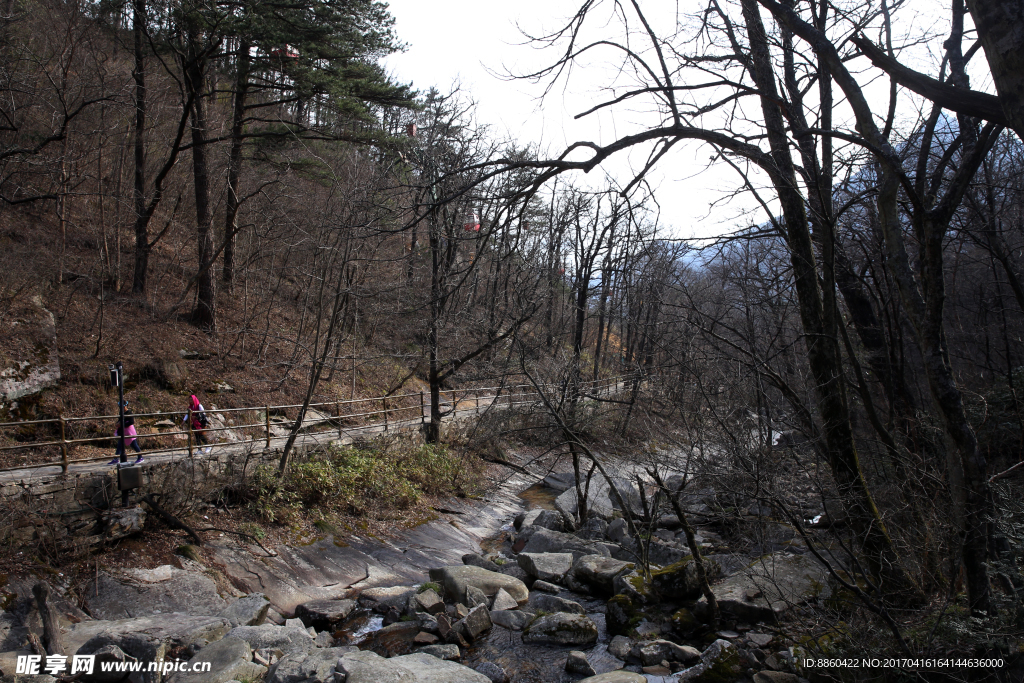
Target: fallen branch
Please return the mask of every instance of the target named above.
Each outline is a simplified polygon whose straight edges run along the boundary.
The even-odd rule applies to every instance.
[[[194,530],[183,522],[161,508],[152,498],[150,494],[144,494],[141,499],[167,523],[173,528],[182,530],[189,534],[197,546],[203,546],[202,540]]]
[[[65,650],[60,625],[56,611],[49,601],[50,595],[50,588],[46,582],[39,582],[32,589],[35,597],[37,606],[43,625],[43,638],[46,648],[45,655],[65,655]]]
[[[208,531],[218,531],[224,533],[230,533],[249,539],[257,545],[271,557],[277,557],[277,553],[270,550],[263,546],[258,539],[251,535],[246,533],[229,529],[210,527],[199,529],[197,531],[207,532]]]

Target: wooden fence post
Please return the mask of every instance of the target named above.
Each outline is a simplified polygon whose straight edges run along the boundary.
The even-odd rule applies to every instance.
[[[269,449],[271,445],[271,432],[270,423],[269,406],[265,406],[265,419],[266,441],[266,448]]]
[[[424,393],[422,390],[420,393],[421,425],[426,425],[425,406],[425,402]]]
[[[342,437],[342,425],[340,409],[340,403],[336,398],[335,411],[335,417],[337,418],[337,422],[338,436],[340,440]]]
[[[60,431],[62,460],[61,465],[62,473],[66,473],[69,465],[68,458],[68,450],[66,442],[66,434],[65,421],[62,414],[57,418],[59,419]]]
[[[384,419],[384,430],[386,433],[389,429],[388,420],[388,413],[387,398],[382,396],[382,400]]]
[[[188,452],[189,457],[192,458],[193,456],[193,435],[191,415],[192,413],[191,409],[189,409],[186,415],[187,430]]]

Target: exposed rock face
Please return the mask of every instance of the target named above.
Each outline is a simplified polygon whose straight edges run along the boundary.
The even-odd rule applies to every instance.
[[[318,631],[331,631],[351,614],[356,605],[354,600],[316,600],[299,605],[295,611],[295,616],[302,621],[304,626],[312,627]]]
[[[66,643],[69,653],[92,654],[109,645],[114,645],[131,657],[145,661],[161,660],[169,649],[188,646],[200,640],[215,641],[223,637],[230,627],[229,621],[221,618],[174,613],[120,620],[84,622],[76,625],[67,636]]]
[[[422,653],[418,653],[385,659],[372,652],[364,651],[344,655],[337,662],[337,672],[344,674],[346,683],[492,683],[487,676],[464,666]]]
[[[557,582],[573,567],[573,555],[569,553],[533,553],[524,551],[517,556],[517,563],[530,577],[550,582]]]
[[[529,596],[529,592],[524,583],[519,579],[503,574],[486,570],[475,566],[450,566],[429,570],[431,580],[441,584],[444,588],[446,596],[461,602],[465,602],[466,586],[473,586],[479,589],[487,596],[494,596],[499,589],[503,589],[520,604],[524,604]]]
[[[532,623],[523,635],[523,641],[529,643],[576,646],[591,645],[596,642],[598,635],[597,627],[591,619],[584,615],[564,613],[555,613],[540,617]]]
[[[186,571],[167,564],[152,570],[136,570],[116,578],[104,572],[99,573],[98,590],[88,592],[86,603],[89,614],[98,619],[110,620],[170,613],[201,615],[219,614],[228,604],[219,595],[216,584],[208,575],[198,572]]]
[[[395,607],[401,609],[409,602],[409,598],[416,594],[416,589],[411,586],[395,586],[391,588],[368,588],[359,594],[359,604],[382,614],[386,613],[390,608]]]
[[[227,619],[233,626],[256,626],[265,622],[270,605],[270,603],[262,593],[253,593],[237,600],[222,611],[218,616]]]
[[[0,325],[0,342],[5,350],[0,356],[0,408],[11,410],[14,402],[57,385],[61,377],[54,317],[51,312],[44,308],[41,297],[35,296],[31,301],[11,312]],[[20,419],[29,419],[29,414],[19,414]]]

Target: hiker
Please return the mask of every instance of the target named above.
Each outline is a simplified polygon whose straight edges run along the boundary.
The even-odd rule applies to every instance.
[[[191,395],[190,400],[190,407],[184,418],[183,422],[187,424],[191,417],[191,428],[197,444],[206,445],[205,451],[202,447],[198,449],[198,453],[210,453],[212,450],[209,439],[205,432],[205,430],[208,425],[208,420],[203,407],[195,395]]]
[[[116,456],[107,464],[112,465],[120,463],[120,457],[126,452],[121,448],[131,447],[138,455],[134,463],[136,466],[146,461],[141,455],[141,449],[136,438],[137,434],[135,426],[134,417],[131,410],[127,406],[127,400],[124,403],[124,424],[125,430],[123,444],[121,438],[121,422],[119,417],[117,427],[115,431],[115,437],[117,437]]]

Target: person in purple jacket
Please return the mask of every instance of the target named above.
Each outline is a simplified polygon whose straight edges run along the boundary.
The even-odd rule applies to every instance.
[[[135,466],[146,461],[141,455],[141,449],[136,439],[137,433],[132,412],[129,408],[125,407],[124,414],[125,435],[124,444],[125,448],[130,447],[139,454],[134,462]],[[120,457],[123,453],[121,443],[121,428],[120,419],[114,434],[117,438],[116,455],[108,464],[113,465],[120,462]]]

